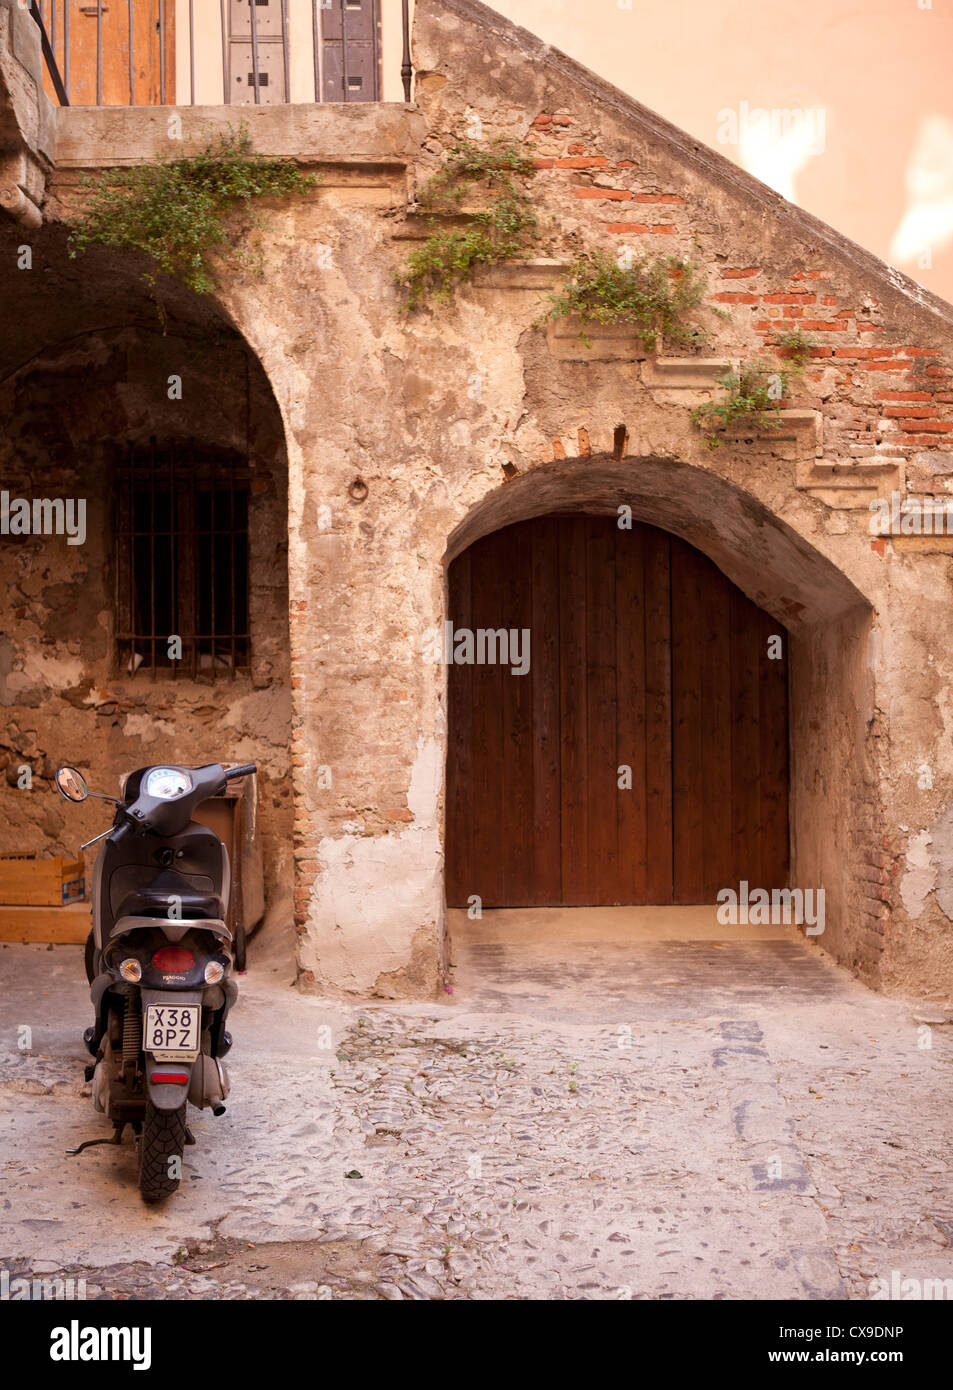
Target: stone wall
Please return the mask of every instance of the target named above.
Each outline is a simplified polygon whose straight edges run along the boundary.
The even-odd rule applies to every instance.
[[[287,613],[286,462],[267,384],[235,335],[216,337],[213,348],[200,336],[163,332],[154,324],[79,335],[23,365],[0,385],[0,408],[7,423],[0,446],[0,478],[11,499],[41,497],[85,500],[85,543],[72,545],[65,535],[4,536],[0,549],[0,579],[7,609],[0,644],[0,736],[2,852],[69,853],[108,824],[102,801],[71,808],[54,793],[51,778],[58,763],[78,763],[94,789],[115,795],[120,774],[148,763],[259,762],[259,824],[269,897],[286,892],[290,870],[291,798],[289,753],[290,689]],[[250,453],[250,606],[251,670],[174,679],[167,673],[130,672],[117,660],[113,472],[127,445],[144,444],[153,436],[186,452],[208,446]],[[184,377],[182,400],[169,401],[167,382],[173,372]]]
[[[950,310],[592,77],[479,6],[456,1],[417,9],[417,93],[429,130],[413,173],[416,186],[434,170],[451,139],[479,128],[484,139],[504,133],[532,147],[539,168],[531,187],[542,220],[553,228],[534,265],[488,270],[450,305],[401,323],[388,274],[423,227],[346,211],[346,221],[326,202],[320,239],[335,248],[333,269],[313,282],[327,342],[352,344],[345,370],[321,349],[295,368],[331,381],[330,397],[346,403],[333,419],[309,416],[318,439],[291,454],[301,505],[293,519],[294,641],[328,652],[299,689],[303,782],[310,785],[318,761],[335,769],[334,790],[303,794],[298,884],[303,968],[316,983],[362,991],[429,986],[441,964],[440,779],[446,739],[443,672],[420,659],[420,638],[443,618],[443,568],[461,544],[513,519],[570,504],[606,512],[625,500],[642,519],[669,527],[704,551],[792,633],[792,882],[828,890],[827,948],[870,980],[894,988],[948,988],[953,964],[949,921],[926,894],[908,915],[901,892],[909,836],[926,833],[953,790],[934,712],[935,683],[949,676],[936,610],[914,642],[905,609],[918,582],[947,589],[950,542],[943,537],[913,553],[903,540],[871,541],[868,504],[922,470],[939,491],[948,459]],[[713,309],[703,316],[715,363],[762,355],[780,329],[800,324],[819,342],[779,438],[742,436],[712,454],[690,423],[689,409],[711,394],[714,364],[656,358],[613,332],[580,347],[573,327],[546,334],[533,327],[554,267],[580,248],[624,244],[679,253],[703,267]],[[333,506],[334,529],[316,535],[307,508],[319,500]],[[359,509],[348,504],[346,488],[358,473],[370,489]],[[926,759],[934,770],[930,796],[918,786],[912,762]],[[263,340],[260,303],[234,310]]]
[[[696,546],[791,632],[792,882],[828,892],[825,947],[878,987],[926,992],[953,988],[953,767],[949,754],[951,656],[945,641],[953,537],[871,537],[868,503],[893,492],[947,496],[953,429],[953,310],[567,59],[471,0],[419,0],[415,18],[416,108],[248,110],[247,123],[258,149],[293,154],[323,177],[310,195],[266,210],[266,275],[225,272],[220,307],[262,364],[280,413],[288,462],[288,566],[293,724],[295,894],[302,984],[364,995],[432,994],[444,980],[443,793],[446,729],[445,670],[425,660],[426,638],[445,618],[445,565],[468,543],[502,524],[566,506],[611,513],[623,501],[637,518],[670,529]],[[414,197],[456,137],[485,139],[502,133],[528,146],[537,164],[530,186],[544,233],[528,262],[483,271],[447,305],[402,318],[393,273],[428,229]],[[575,326],[536,328],[544,295],[576,250],[627,245],[692,259],[708,284],[705,353],[655,352],[615,329],[578,342]],[[725,363],[768,353],[777,332],[798,324],[819,343],[775,435],[737,430],[712,452],[689,419]],[[163,112],[61,113],[51,219],[69,170],[145,157],[164,144]],[[227,112],[182,111],[185,140],[228,118]]]

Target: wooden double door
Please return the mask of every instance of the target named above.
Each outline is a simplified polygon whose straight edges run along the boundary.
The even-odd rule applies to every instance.
[[[446,892],[448,906],[467,906],[475,896],[486,906],[712,903],[721,887],[785,887],[788,869],[788,637],[784,628],[745,596],[706,556],[667,532],[635,523],[625,530],[614,516],[558,515],[509,526],[478,541],[452,563],[449,574],[449,739],[447,773]],[[495,659],[501,629],[529,642],[529,669],[521,676],[511,648],[507,665]],[[480,631],[498,634],[486,647]]]

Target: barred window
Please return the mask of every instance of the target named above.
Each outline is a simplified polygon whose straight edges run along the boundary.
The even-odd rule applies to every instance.
[[[148,670],[152,676],[212,676],[249,666],[250,648],[248,605],[248,516],[249,468],[242,456],[152,442],[148,447],[131,448],[118,467],[115,491],[116,595],[116,634],[118,669],[125,675]]]

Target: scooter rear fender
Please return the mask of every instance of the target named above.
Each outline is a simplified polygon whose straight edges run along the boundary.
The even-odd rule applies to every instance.
[[[129,916],[119,918],[113,927],[110,936],[110,943],[121,937],[128,936],[140,930],[160,930],[170,943],[177,944],[191,930],[208,932],[218,940],[226,944],[231,943],[231,933],[223,919]]]

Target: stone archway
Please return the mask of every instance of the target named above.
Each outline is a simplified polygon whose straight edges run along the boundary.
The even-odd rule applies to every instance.
[[[256,829],[269,911],[284,898],[285,919],[291,918],[290,654],[287,591],[287,462],[283,426],[273,391],[249,343],[217,305],[171,283],[161,323],[133,257],[98,252],[72,263],[61,227],[44,227],[33,240],[33,270],[6,272],[2,285],[10,323],[0,348],[0,399],[6,424],[0,454],[4,489],[11,498],[82,499],[86,525],[74,542],[54,533],[3,537],[0,566],[10,611],[0,642],[0,699],[5,717],[0,762],[7,772],[0,793],[9,849],[26,853],[67,853],[102,829],[102,815],[93,801],[67,817],[47,792],[55,763],[74,761],[88,771],[90,783],[111,792],[120,773],[160,757],[194,765],[216,759],[257,762],[260,767]],[[199,556],[175,591],[182,665],[131,658],[123,636],[131,591],[167,593],[174,587],[162,545]],[[220,611],[204,641],[200,585],[240,596],[230,618]],[[256,867],[247,877],[249,924],[261,918],[261,872]],[[168,650],[159,636],[169,605],[157,604],[152,616],[151,655]],[[129,555],[152,544],[157,547],[147,575],[133,571]],[[17,265],[9,247],[17,234],[0,227],[6,266]],[[15,772],[29,766],[35,791],[19,790]],[[161,509],[174,495],[176,522]],[[142,508],[119,506],[134,493]],[[182,620],[194,601],[191,633]],[[235,641],[221,642],[226,626]]]
[[[872,611],[866,599],[842,571],[755,498],[707,471],[665,459],[618,460],[604,457],[587,460],[561,460],[542,466],[501,486],[478,503],[452,533],[446,552],[447,568],[478,540],[511,525],[548,514],[574,512],[616,517],[626,507],[634,520],[669,533],[703,554],[758,609],[770,615],[788,636],[790,688],[790,885],[824,891],[826,900],[824,945],[840,958],[849,958],[865,876],[853,870],[877,834],[877,788],[871,785],[866,738],[872,698],[865,653]]]

